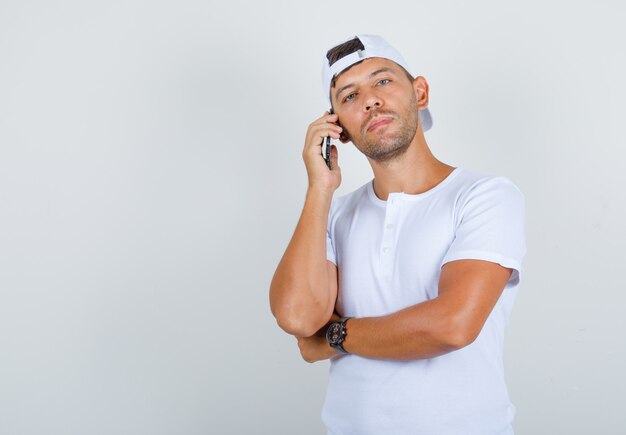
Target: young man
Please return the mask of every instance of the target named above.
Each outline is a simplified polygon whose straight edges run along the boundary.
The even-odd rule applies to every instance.
[[[521,277],[523,258],[526,252],[524,228],[524,194],[506,177],[487,175],[443,163],[433,156],[423,134],[432,124],[428,106],[428,85],[423,76],[413,77],[403,57],[381,37],[370,35],[359,35],[329,50],[323,66],[323,86],[335,114],[327,112],[308,127],[303,153],[309,181],[304,209],[292,238],[271,282],[270,307],[281,329],[296,336],[302,357],[309,362],[330,359],[329,383],[321,417],[331,435],[460,435],[511,435],[515,409],[508,397],[502,365],[503,335]],[[332,145],[330,170],[321,155],[321,145],[327,136],[354,144],[367,157],[375,177],[350,194],[332,198],[341,181],[337,148]]]

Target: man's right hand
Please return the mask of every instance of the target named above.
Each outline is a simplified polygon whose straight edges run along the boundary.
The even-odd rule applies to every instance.
[[[342,128],[335,123],[339,117],[335,114],[330,114],[327,110],[323,116],[311,123],[308,127],[302,156],[304,160],[309,179],[309,188],[318,188],[332,192],[336,190],[341,183],[341,170],[338,164],[338,153],[335,145],[331,145],[331,169],[329,170],[322,155],[322,147],[325,143],[326,137],[330,136],[332,138],[339,139]]]

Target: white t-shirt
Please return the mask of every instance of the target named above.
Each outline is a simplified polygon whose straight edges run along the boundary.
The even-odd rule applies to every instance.
[[[377,197],[370,181],[351,193],[332,199],[327,232],[327,258],[338,266],[338,297],[336,307],[338,313],[350,317],[383,316],[436,297],[441,268],[446,262],[458,259],[480,259],[494,262],[513,269],[512,275],[477,339],[464,348],[435,358],[403,361],[364,358],[356,355],[339,356],[330,360],[329,382],[321,417],[330,435],[496,435],[511,434],[515,408],[509,399],[504,377],[502,358],[504,332],[522,274],[522,261],[526,252],[524,224],[525,196],[509,178],[486,175],[457,167],[437,186],[421,194],[390,193],[387,202]]]

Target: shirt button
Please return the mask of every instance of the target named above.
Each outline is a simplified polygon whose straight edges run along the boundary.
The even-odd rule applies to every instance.
[[[388,253],[389,252],[389,248],[388,247],[384,247],[383,250],[384,253]]]
[[[392,229],[394,226],[394,225],[390,223],[386,225],[387,230],[388,229]]]

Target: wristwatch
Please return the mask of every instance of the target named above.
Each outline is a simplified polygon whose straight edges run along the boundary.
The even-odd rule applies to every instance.
[[[328,342],[331,347],[344,354],[350,354],[343,347],[342,343],[343,343],[347,335],[346,324],[347,320],[352,317],[343,317],[338,321],[334,322],[329,325],[326,332],[326,337]]]

